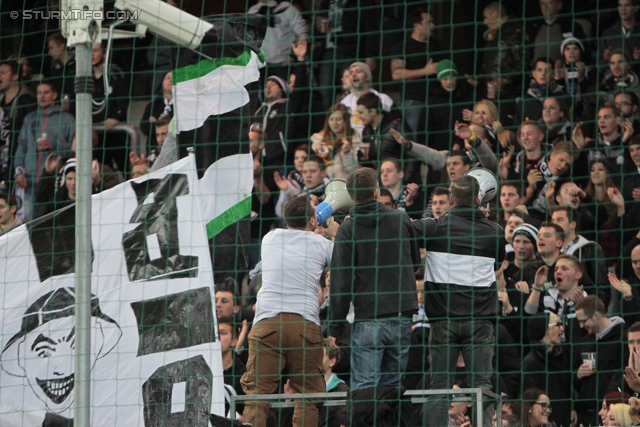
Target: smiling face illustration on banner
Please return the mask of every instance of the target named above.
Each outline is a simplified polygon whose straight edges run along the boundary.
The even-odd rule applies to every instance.
[[[33,392],[45,405],[49,412],[59,413],[69,408],[73,404],[75,333],[75,288],[59,288],[44,295],[31,305],[23,315],[21,330],[12,337],[3,350],[0,360],[3,370],[12,375],[25,378]],[[113,349],[121,337],[121,330],[115,322],[100,311],[98,298],[92,297],[92,369],[99,358],[103,357]]]
[[[39,327],[25,336],[19,345],[20,363],[26,375],[27,380],[37,397],[46,403],[48,408],[52,410],[51,406],[66,406],[65,402],[73,391],[74,383],[74,375],[73,356],[75,345],[75,337],[74,316],[53,320]]]

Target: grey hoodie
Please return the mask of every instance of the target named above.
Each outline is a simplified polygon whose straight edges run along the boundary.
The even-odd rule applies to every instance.
[[[54,151],[64,159],[72,157],[71,146],[72,137],[75,130],[75,118],[70,114],[61,110],[60,106],[56,105],[45,109],[39,108],[26,116],[18,138],[18,147],[15,154],[14,162],[16,175],[24,172],[29,183],[34,185],[37,177],[43,173],[47,156]],[[44,132],[53,145],[52,151],[39,151],[37,141]]]
[[[614,328],[620,325],[625,323],[624,319],[618,316],[614,316],[609,318],[610,322],[611,322],[609,326],[600,333],[596,334],[596,341],[598,341],[602,339],[607,336],[610,331]]]

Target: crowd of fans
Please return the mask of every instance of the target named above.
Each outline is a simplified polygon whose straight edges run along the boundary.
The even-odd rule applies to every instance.
[[[639,421],[637,395],[640,391],[634,335],[640,331],[636,288],[640,281],[640,125],[637,119],[640,89],[635,69],[640,58],[640,34],[636,20],[638,6],[631,0],[618,0],[619,21],[595,35],[591,23],[564,13],[562,0],[541,0],[541,17],[522,21],[509,15],[507,4],[489,3],[483,10],[485,47],[479,73],[472,77],[459,72],[450,52],[433,34],[434,19],[427,9],[414,8],[407,16],[407,37],[387,47],[391,53],[390,74],[398,89],[387,94],[374,90],[375,52],[368,49],[379,42],[376,36],[366,37],[359,49],[350,44],[345,23],[350,2],[322,2],[308,26],[298,26],[306,17],[289,5],[290,21],[269,26],[266,34],[290,34],[276,38],[281,47],[290,42],[293,54],[271,74],[267,65],[264,98],[252,139],[260,142],[253,151],[259,183],[269,190],[256,186],[253,209],[262,219],[262,229],[253,234],[256,243],[273,227],[281,226],[282,206],[293,197],[307,194],[318,204],[330,179],[345,179],[358,168],[376,169],[381,190],[378,201],[388,208],[404,211],[413,219],[443,217],[450,208],[449,189],[474,166],[491,170],[499,180],[498,199],[481,207],[487,217],[504,228],[506,257],[495,273],[499,305],[496,309],[492,388],[503,396],[503,426],[634,425]],[[409,365],[402,384],[407,389],[430,387],[437,372],[430,372],[429,320],[424,308],[431,295],[422,293],[422,268],[415,274],[421,313],[414,316]],[[450,426],[471,425],[471,399],[460,395],[450,405]],[[319,95],[327,112],[324,126],[315,125],[310,107],[301,116],[299,105],[316,104]],[[339,362],[331,370],[340,377],[359,376],[353,386],[360,388],[360,372]],[[465,361],[461,351],[456,386],[466,388]],[[338,338],[343,361],[350,351],[350,331]],[[360,21],[358,31],[372,31],[370,22]],[[317,59],[316,67],[301,66],[311,57]],[[284,63],[295,77],[280,75]],[[264,212],[276,212],[275,222],[265,217]],[[275,152],[284,162],[273,164]],[[334,223],[322,232],[332,235]],[[331,60],[332,71],[326,70],[326,61]],[[285,122],[279,112],[290,114]]]
[[[402,19],[384,10],[384,25],[406,21],[406,37],[382,36],[376,5],[370,0],[319,0],[306,13],[296,2],[260,0],[246,11],[269,17],[263,48],[267,63],[245,150],[254,157],[250,273],[216,284],[216,303],[228,393],[243,393],[240,381],[248,357],[245,343],[255,314],[256,296],[261,286],[260,241],[272,229],[282,227],[286,202],[305,194],[316,204],[324,200],[325,187],[333,179],[346,179],[362,167],[376,170],[380,187],[378,201],[387,208],[405,212],[411,219],[444,218],[451,207],[450,190],[473,167],[491,170],[500,182],[496,199],[481,206],[485,216],[503,228],[506,256],[496,267],[495,349],[492,364],[492,390],[502,396],[503,426],[640,425],[640,354],[640,79],[640,25],[637,0],[618,0],[618,22],[597,34],[595,22],[572,17],[562,0],[540,0],[540,16],[522,19],[509,15],[509,3],[490,3],[483,9],[484,47],[477,73],[463,74],[453,61],[453,51],[433,34],[438,24],[428,9],[409,7]],[[75,197],[74,55],[59,32],[47,36],[48,59],[37,73],[29,67],[29,58],[17,53],[0,62],[0,235],[26,222],[72,203]],[[168,70],[143,113],[138,131],[148,139],[146,154],[130,153],[131,170],[103,162],[100,137],[94,132],[93,193],[144,174],[162,149],[173,114],[172,73]],[[131,77],[115,65],[105,67],[103,45],[96,44],[92,53],[96,101],[109,100],[94,106],[93,121],[107,132],[126,122]],[[429,320],[424,301],[424,254],[415,278],[419,310],[414,314],[407,372],[398,372],[405,390],[430,387]],[[336,343],[327,340],[323,365],[327,391],[349,390],[351,327],[342,328]],[[471,398],[455,394],[449,409],[451,427],[471,426]],[[323,335],[329,338],[330,269],[325,270],[317,287]],[[389,74],[396,87],[386,94],[374,88],[381,46],[391,54]],[[349,425],[346,408],[328,407],[321,412],[318,425]],[[346,212],[341,212],[317,231],[332,240]],[[465,362],[461,354],[453,388],[467,388]],[[291,391],[285,375],[280,390]],[[104,88],[103,73],[109,76],[109,87]],[[416,413],[429,410],[417,404]],[[288,414],[272,412],[283,420]]]

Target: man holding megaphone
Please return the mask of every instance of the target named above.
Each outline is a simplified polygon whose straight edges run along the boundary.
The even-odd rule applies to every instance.
[[[331,241],[314,233],[317,224],[314,215],[314,206],[307,196],[299,196],[287,202],[283,211],[287,229],[273,229],[263,238],[261,246],[262,262],[262,285],[257,295],[254,324],[249,336],[249,357],[246,371],[241,380],[242,387],[247,395],[274,393],[278,386],[282,369],[285,364],[291,375],[290,385],[295,393],[320,393],[325,391],[325,380],[318,367],[323,365],[322,333],[319,315],[318,292],[318,282],[322,273],[331,260],[333,245]],[[318,409],[313,402],[306,400],[296,400],[292,424],[297,427],[303,425],[314,426],[318,424]],[[257,427],[266,427],[269,410],[269,404],[263,401],[247,402],[243,413],[245,422]]]
[[[330,339],[333,346],[342,334],[351,302],[353,303],[355,315],[351,357],[351,390],[358,390],[380,386],[399,388],[407,366],[411,339],[412,318],[418,311],[415,271],[420,262],[419,250],[411,221],[405,212],[389,209],[377,201],[380,192],[375,169],[362,168],[353,172],[342,185],[355,205],[350,211],[350,219],[341,224],[336,234],[331,266],[330,319]],[[317,213],[323,209],[318,205]],[[335,197],[331,202],[338,203]]]

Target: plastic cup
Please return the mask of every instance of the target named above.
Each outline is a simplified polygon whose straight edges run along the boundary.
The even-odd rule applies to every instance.
[[[582,353],[583,364],[587,364],[590,365],[591,369],[595,372],[596,368],[596,353],[594,352],[586,352]]]

